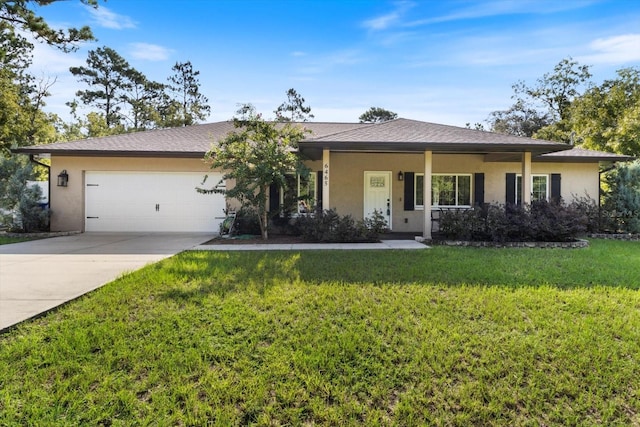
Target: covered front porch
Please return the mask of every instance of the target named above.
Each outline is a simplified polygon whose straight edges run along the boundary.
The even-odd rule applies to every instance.
[[[505,183],[506,173],[517,174],[523,178],[518,180],[522,203],[531,203],[532,151],[505,153],[498,158],[487,153],[468,153],[462,154],[440,153],[428,149],[418,153],[397,152],[393,153],[368,152],[364,153],[337,151],[323,148],[321,164],[314,162],[314,169],[320,169],[321,181],[318,186],[318,197],[322,202],[322,209],[335,209],[342,214],[349,214],[357,218],[366,217],[373,207],[368,201],[373,186],[383,192],[376,207],[386,215],[391,232],[409,232],[418,233],[426,239],[432,239],[433,219],[432,212],[447,208],[468,208],[488,202],[504,203],[507,198]],[[452,195],[444,206],[441,200],[435,200],[440,194],[433,186],[434,176],[437,181],[442,177],[450,178],[451,187],[445,194]]]

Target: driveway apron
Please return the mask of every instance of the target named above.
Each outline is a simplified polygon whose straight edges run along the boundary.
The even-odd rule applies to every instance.
[[[102,286],[126,273],[134,271],[150,263],[156,262],[180,252],[194,247],[212,238],[211,234],[193,233],[86,233],[69,236],[52,238],[6,245],[0,245],[0,331],[44,312]]]

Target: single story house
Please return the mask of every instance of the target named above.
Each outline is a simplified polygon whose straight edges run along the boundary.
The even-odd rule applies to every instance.
[[[431,238],[433,213],[446,208],[463,208],[484,203],[530,202],[536,199],[561,198],[566,201],[585,196],[598,201],[602,163],[629,160],[624,156],[575,148],[562,143],[513,136],[406,119],[398,119],[378,124],[302,122],[311,133],[298,146],[313,174],[303,182],[297,177],[297,195],[306,198],[297,208],[301,214],[314,206],[326,209],[335,208],[339,214],[362,218],[377,210],[381,211],[393,232],[413,232]],[[217,182],[223,173],[211,171],[203,159],[211,144],[235,130],[231,121],[185,127],[156,130],[38,146],[21,147],[12,151],[35,156],[50,156],[52,177],[50,197],[52,231],[172,231],[217,232],[228,202],[222,195],[204,195],[195,191],[207,173],[211,182]],[[277,208],[285,196],[274,188],[270,195],[270,207]]]

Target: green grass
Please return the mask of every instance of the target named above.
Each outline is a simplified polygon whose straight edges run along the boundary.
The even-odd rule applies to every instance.
[[[42,318],[24,324],[0,337],[0,425],[551,425],[640,425],[640,244],[634,242],[592,241],[591,248],[576,250],[436,248],[424,251],[188,252],[130,274]]]
[[[16,243],[32,240],[34,240],[34,238],[30,237],[16,237],[0,236],[0,245],[2,245]]]

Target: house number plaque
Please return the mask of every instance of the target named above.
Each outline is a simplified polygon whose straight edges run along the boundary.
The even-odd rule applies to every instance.
[[[324,187],[328,187],[329,183],[329,164],[327,163],[325,163],[323,169],[323,183]]]

